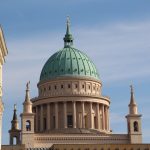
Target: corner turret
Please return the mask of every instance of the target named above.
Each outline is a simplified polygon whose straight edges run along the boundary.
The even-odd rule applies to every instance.
[[[129,106],[129,114],[125,117],[127,118],[127,122],[128,134],[130,138],[130,142],[131,144],[142,143],[142,138],[141,123],[141,116],[143,115],[139,114],[138,113],[137,106],[134,96],[133,86],[132,85],[130,86],[131,90],[131,95],[130,102],[128,106]]]
[[[30,99],[29,88],[30,82],[27,82],[26,87],[25,102],[24,100],[23,107],[24,109],[22,114],[21,115],[21,123],[22,127],[21,125],[22,134],[21,137],[22,141],[21,145],[22,144],[28,143],[29,144],[25,146],[27,147],[25,148],[34,147],[34,113],[32,111],[32,103]]]
[[[17,117],[17,112],[16,114],[17,108],[16,110],[16,105],[15,103],[14,107],[13,120],[12,118],[11,125],[11,130],[9,130],[10,138],[10,145],[14,145],[22,143],[20,141],[20,136],[21,130],[19,129],[19,125]]]

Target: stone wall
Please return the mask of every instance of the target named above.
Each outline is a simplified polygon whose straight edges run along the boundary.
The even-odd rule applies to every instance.
[[[2,150],[25,150],[25,145],[2,145]]]
[[[93,144],[94,145],[90,144],[81,144],[83,145],[77,144],[69,144],[71,145],[67,144],[68,145],[62,144],[55,144],[54,146],[53,144],[52,150],[150,150],[150,144],[103,144],[99,145]]]

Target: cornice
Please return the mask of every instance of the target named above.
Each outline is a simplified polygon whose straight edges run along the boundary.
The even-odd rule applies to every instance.
[[[72,101],[81,102],[88,102],[97,103],[101,103],[109,106],[110,104],[110,100],[106,97],[100,97],[84,96],[65,96],[67,97],[63,96],[58,96],[60,97],[51,97],[39,99],[38,98],[34,101],[32,101],[33,105],[34,108],[36,105],[47,104],[53,102],[51,103],[56,102],[68,102]]]

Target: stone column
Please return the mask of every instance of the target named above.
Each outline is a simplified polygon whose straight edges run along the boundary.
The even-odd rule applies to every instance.
[[[67,103],[65,101],[63,104],[64,116],[64,128],[67,128]]]
[[[39,127],[38,122],[38,118],[39,120],[38,116],[39,112],[38,114],[38,106],[36,106],[36,132],[38,132]]]
[[[92,102],[90,102],[90,128],[94,129],[93,128],[93,121],[92,108]]]
[[[43,131],[43,105],[41,105],[40,112],[40,131]]]
[[[97,114],[96,112],[97,122],[97,129],[100,129],[100,116],[99,103],[97,103],[96,106],[96,110]]]
[[[58,129],[58,103],[56,101],[55,106],[55,129]]]
[[[73,128],[76,128],[76,103],[77,102],[73,101]]]
[[[107,107],[107,116],[108,124],[107,122],[108,126],[108,131],[110,131],[110,124],[109,111],[109,107]]]
[[[47,130],[50,130],[50,104],[48,102],[47,107]]]
[[[107,106],[104,107],[105,115],[105,130],[108,130],[108,124],[106,123],[108,123],[107,110]]]
[[[104,109],[104,105],[102,105],[102,121],[103,119],[102,125],[104,131],[105,129],[105,114]]]
[[[82,102],[82,128],[85,128],[85,124],[84,113],[84,102]]]

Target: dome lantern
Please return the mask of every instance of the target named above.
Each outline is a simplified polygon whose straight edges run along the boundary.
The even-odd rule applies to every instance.
[[[73,44],[73,38],[71,33],[70,32],[70,19],[71,18],[67,17],[67,22],[66,33],[64,39],[64,47],[71,47]]]

